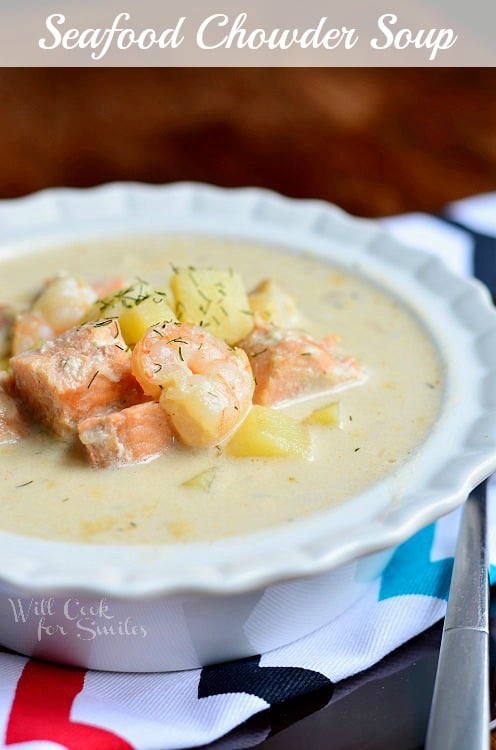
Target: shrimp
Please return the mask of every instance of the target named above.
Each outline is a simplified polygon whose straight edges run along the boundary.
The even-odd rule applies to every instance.
[[[202,328],[193,324],[169,322],[149,329],[135,347],[132,359],[132,371],[145,393],[161,404],[178,436],[186,445],[197,447],[217,444],[228,436],[241,424],[251,407],[254,388],[253,374],[246,354],[242,350],[231,347]]]
[[[16,355],[35,348],[47,341],[51,341],[62,333],[76,326],[97,298],[97,294],[92,287],[65,273],[61,273],[46,281],[44,288],[34,302],[32,308],[18,314],[15,319],[13,327],[12,346],[12,354]]]
[[[44,289],[34,303],[32,309],[41,313],[57,335],[62,333],[77,325],[92,305],[97,299],[97,294],[92,287],[65,273],[61,273],[47,281]]]

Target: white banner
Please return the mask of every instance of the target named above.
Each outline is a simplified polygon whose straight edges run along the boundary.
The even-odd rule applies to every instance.
[[[468,4],[453,0],[349,0],[345,3],[314,0],[292,5],[280,0],[189,0],[109,0],[105,2],[68,0],[3,0],[0,9],[0,61],[2,66],[154,66],[325,66],[493,66],[496,62],[496,47],[493,34],[495,5],[484,0],[477,0]]]

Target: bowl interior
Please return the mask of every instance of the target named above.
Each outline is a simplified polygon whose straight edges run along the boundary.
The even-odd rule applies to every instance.
[[[322,259],[368,280],[409,308],[431,339],[442,362],[444,381],[443,399],[437,420],[412,456],[381,480],[348,501],[295,522],[208,543],[138,546],[81,545],[47,541],[0,532],[0,580],[16,585],[43,590],[77,590],[139,597],[152,593],[195,591],[228,593],[324,571],[367,554],[396,545],[423,526],[459,505],[471,488],[496,468],[495,372],[496,368],[496,317],[485,290],[479,284],[456,277],[436,257],[404,247],[372,222],[352,218],[335,208],[319,202],[293,201],[256,189],[227,191],[207,186],[185,184],[160,187],[118,184],[86,191],[56,190],[0,204],[0,261],[20,254],[94,239],[168,234],[217,237],[281,248],[287,253],[311,252]]]

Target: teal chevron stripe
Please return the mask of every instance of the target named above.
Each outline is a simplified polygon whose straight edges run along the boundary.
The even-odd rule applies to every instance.
[[[379,601],[395,597],[407,595],[422,595],[447,600],[450,584],[453,561],[452,557],[442,559],[434,562],[429,559],[434,537],[435,524],[430,524],[400,546],[395,552],[382,577],[379,595]],[[496,575],[496,566],[493,571]]]

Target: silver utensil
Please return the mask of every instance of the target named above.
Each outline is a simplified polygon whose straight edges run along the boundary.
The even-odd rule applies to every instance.
[[[442,639],[425,748],[429,750],[489,750],[489,600],[488,555],[486,529],[486,482],[482,482],[470,495],[464,507],[454,562],[450,591]]]

